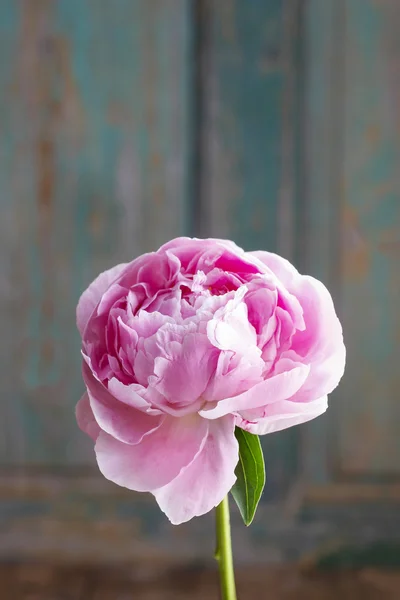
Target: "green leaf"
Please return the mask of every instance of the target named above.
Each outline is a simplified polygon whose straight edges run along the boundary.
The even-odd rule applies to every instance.
[[[254,517],[265,483],[265,468],[263,455],[259,437],[255,435],[236,427],[235,434],[239,444],[239,461],[235,470],[237,480],[231,491],[233,497],[237,504],[244,522],[246,526],[250,525]]]

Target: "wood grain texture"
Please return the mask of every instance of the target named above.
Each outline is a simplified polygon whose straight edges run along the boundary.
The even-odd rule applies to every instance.
[[[303,174],[303,186],[299,199],[299,257],[302,271],[320,279],[332,293],[338,313],[342,318],[342,309],[340,301],[340,270],[338,265],[340,245],[340,207],[342,200],[342,143],[344,124],[344,45],[337,42],[344,36],[343,0],[311,0],[305,4],[303,16],[304,60],[304,95],[303,136],[304,142],[300,168]],[[301,427],[302,476],[305,481],[320,484],[331,482],[333,475],[331,468],[337,446],[334,437],[340,415],[337,409],[337,392],[330,396],[330,405],[328,413]]]
[[[205,2],[204,25],[207,46],[204,55],[204,84],[206,88],[206,104],[204,109],[203,204],[205,211],[203,225],[204,233],[222,237],[231,237],[239,244],[251,248],[276,248],[277,204],[281,180],[281,137],[282,115],[281,106],[285,81],[283,58],[283,3],[279,0],[257,1],[250,3],[243,0],[231,0],[219,3]]]
[[[2,57],[0,71],[1,136],[0,140],[2,217],[0,238],[2,243],[1,304],[3,332],[2,389],[0,455],[2,464],[66,466],[94,462],[92,449],[76,427],[73,408],[82,391],[78,336],[75,331],[75,304],[84,287],[102,270],[159,246],[163,242],[186,231],[190,206],[189,137],[190,133],[189,68],[190,47],[189,2],[185,0],[119,0],[108,2],[71,0],[25,0],[2,3],[0,23]]]
[[[306,85],[306,126],[308,144],[304,206],[305,226],[304,260],[306,269],[325,282],[332,291],[343,325],[348,354],[345,376],[339,388],[331,397],[329,414],[303,428],[306,473],[309,480],[319,484],[346,479],[350,499],[350,482],[391,481],[399,478],[400,446],[397,428],[400,416],[397,398],[400,381],[397,367],[400,341],[398,312],[400,240],[400,217],[398,164],[399,156],[399,133],[397,108],[399,96],[400,32],[400,6],[391,0],[375,1],[350,0],[334,2],[309,2],[306,11],[306,58],[308,78]]]
[[[125,564],[119,568],[101,567],[96,568],[49,565],[20,564],[22,565],[0,566],[0,595],[1,600],[96,600],[185,600],[189,598],[196,600],[217,600],[218,596],[217,574],[214,570],[201,568],[187,568],[173,569],[157,572],[153,570],[139,571],[136,565]],[[394,570],[364,569],[360,571],[330,572],[320,573],[316,572],[304,573],[297,567],[290,566],[285,568],[269,568],[255,567],[237,570],[237,585],[241,600],[252,600],[256,597],[264,598],[265,590],[277,600],[335,600],[339,597],[344,600],[388,600],[397,598],[400,581],[400,573]]]
[[[380,2],[353,0],[346,3],[346,79],[343,196],[341,216],[343,239],[340,267],[342,275],[342,306],[348,350],[347,372],[341,390],[338,468],[347,476],[372,477],[400,477],[400,438],[397,431],[400,418],[399,389],[400,322],[399,315],[400,280],[400,183],[399,168],[400,146],[400,4],[392,0]]]
[[[98,564],[120,565],[131,561],[142,569],[197,565],[213,565],[214,529],[214,515],[211,513],[174,528],[156,507],[155,500],[148,494],[132,492],[114,485],[104,479],[85,473],[48,475],[31,472],[24,476],[12,474],[0,476],[0,562],[34,561],[43,563]],[[237,565],[278,563],[299,560],[308,565],[334,551],[339,560],[343,552],[348,561],[348,547],[356,554],[369,547],[373,551],[377,544],[386,544],[393,548],[400,548],[400,518],[398,509],[399,489],[390,487],[370,486],[367,490],[326,486],[322,489],[298,490],[298,496],[274,503],[260,503],[252,527],[246,528],[235,505],[231,501],[235,559]]]

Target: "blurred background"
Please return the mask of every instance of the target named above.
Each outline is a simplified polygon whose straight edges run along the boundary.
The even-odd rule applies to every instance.
[[[400,598],[400,437],[400,1],[385,0],[0,0],[0,299],[1,305],[0,598],[7,600],[89,600],[218,598],[213,559],[213,514],[174,528],[160,512],[150,495],[130,493],[100,478],[91,443],[77,428],[73,409],[83,390],[74,310],[80,293],[99,272],[151,249],[178,235],[229,237],[245,248],[274,250],[293,261],[299,269],[319,277],[333,292],[348,347],[347,371],[340,387],[332,396],[328,413],[311,424],[263,438],[268,482],[254,525],[246,530],[232,505],[233,534],[241,598]]]

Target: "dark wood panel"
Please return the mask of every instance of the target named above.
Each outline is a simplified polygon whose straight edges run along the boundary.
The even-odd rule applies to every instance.
[[[200,568],[192,568],[141,572],[133,565],[125,565],[118,568],[91,568],[83,567],[67,568],[58,566],[21,564],[0,567],[0,599],[5,600],[96,600],[167,600],[204,599],[215,600],[219,597],[216,571]],[[397,598],[400,583],[400,574],[396,571],[391,572],[375,569],[365,569],[361,571],[335,572],[329,573],[303,572],[298,567],[280,568],[254,568],[240,569],[237,573],[237,584],[239,597],[243,600],[265,597],[265,590],[276,600],[335,600],[339,596],[344,600],[376,600]]]

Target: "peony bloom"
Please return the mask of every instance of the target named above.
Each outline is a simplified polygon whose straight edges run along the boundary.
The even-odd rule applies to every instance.
[[[330,294],[323,284],[311,277],[303,276],[285,259],[268,252],[245,252],[232,242],[223,240],[178,238],[164,245],[156,252],[143,255],[128,264],[119,265],[100,275],[81,296],[77,309],[77,324],[82,337],[83,375],[87,390],[77,405],[78,426],[95,440],[95,450],[99,468],[106,478],[131,490],[151,492],[172,523],[178,524],[208,512],[220,502],[233,486],[238,458],[238,446],[234,433],[235,425],[255,434],[267,434],[310,420],[327,409],[327,396],[337,385],[343,373],[345,356],[341,325],[336,315]]]

